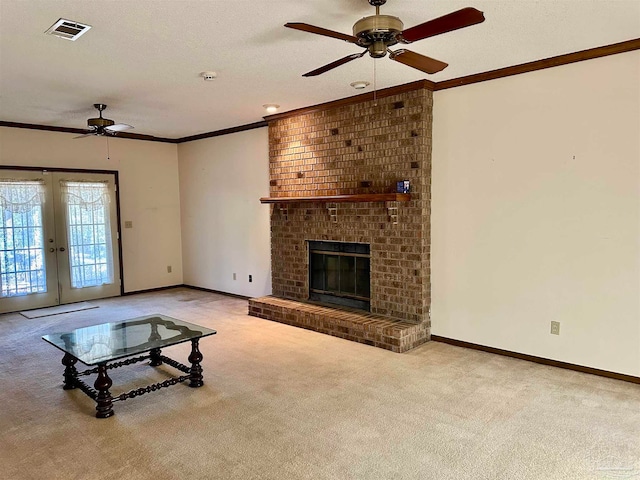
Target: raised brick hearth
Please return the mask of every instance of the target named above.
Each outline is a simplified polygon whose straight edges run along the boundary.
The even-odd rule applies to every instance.
[[[287,203],[275,203],[271,207],[271,237],[272,297],[251,300],[250,314],[401,352],[428,341],[430,333],[429,307],[430,303],[430,212],[432,92],[421,88],[378,99],[269,119],[270,198],[287,198]],[[370,313],[345,312],[328,307],[309,306],[309,241],[362,243],[370,245]],[[328,202],[290,201],[295,197],[392,193],[398,180],[410,180],[412,197],[408,202],[387,201],[347,202],[332,204]]]
[[[353,310],[343,310],[268,296],[249,300],[249,314],[255,316],[303,328],[357,342],[386,349],[399,353],[405,352],[427,341],[429,336],[429,329],[426,323],[415,324],[406,322],[396,321],[377,315],[360,312]]]

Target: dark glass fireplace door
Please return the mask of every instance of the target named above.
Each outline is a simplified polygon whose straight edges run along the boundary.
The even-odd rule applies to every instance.
[[[310,242],[309,275],[309,299],[316,301],[355,308],[370,311],[370,263],[369,246],[364,244],[352,244],[333,242]]]

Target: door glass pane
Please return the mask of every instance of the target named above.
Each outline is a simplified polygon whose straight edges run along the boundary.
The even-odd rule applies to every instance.
[[[0,297],[10,297],[47,292],[44,256],[44,236],[42,219],[44,200],[44,183],[40,181],[24,181],[0,179]]]
[[[83,288],[110,284],[114,283],[113,260],[111,254],[112,248],[109,219],[109,209],[110,199],[107,182],[84,182],[62,181],[61,184],[67,207],[67,222],[69,258],[72,288]]]

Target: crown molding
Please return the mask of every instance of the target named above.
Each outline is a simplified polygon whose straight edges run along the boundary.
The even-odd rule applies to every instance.
[[[174,141],[177,143],[181,143],[193,141],[208,138],[230,134],[267,126],[267,121],[260,121],[253,123],[239,126],[226,129],[209,132],[185,137],[179,138]]]
[[[640,39],[633,39],[626,41],[606,46],[589,49],[573,53],[557,56],[499,69],[435,83],[435,91],[458,87],[462,86],[511,76],[583,61],[640,49]]]
[[[4,121],[0,121],[0,127],[6,127],[28,129],[35,130],[61,132],[64,133],[71,133],[79,135],[86,134],[87,130],[83,129],[45,125],[32,124]],[[123,132],[119,132],[116,136],[116,138],[121,138],[159,142],[168,143],[179,143],[176,139],[157,137],[150,135],[138,134]]]

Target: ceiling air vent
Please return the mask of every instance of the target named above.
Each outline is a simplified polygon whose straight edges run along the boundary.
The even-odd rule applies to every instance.
[[[74,41],[89,30],[92,26],[61,18],[53,24],[45,33],[69,40]]]

